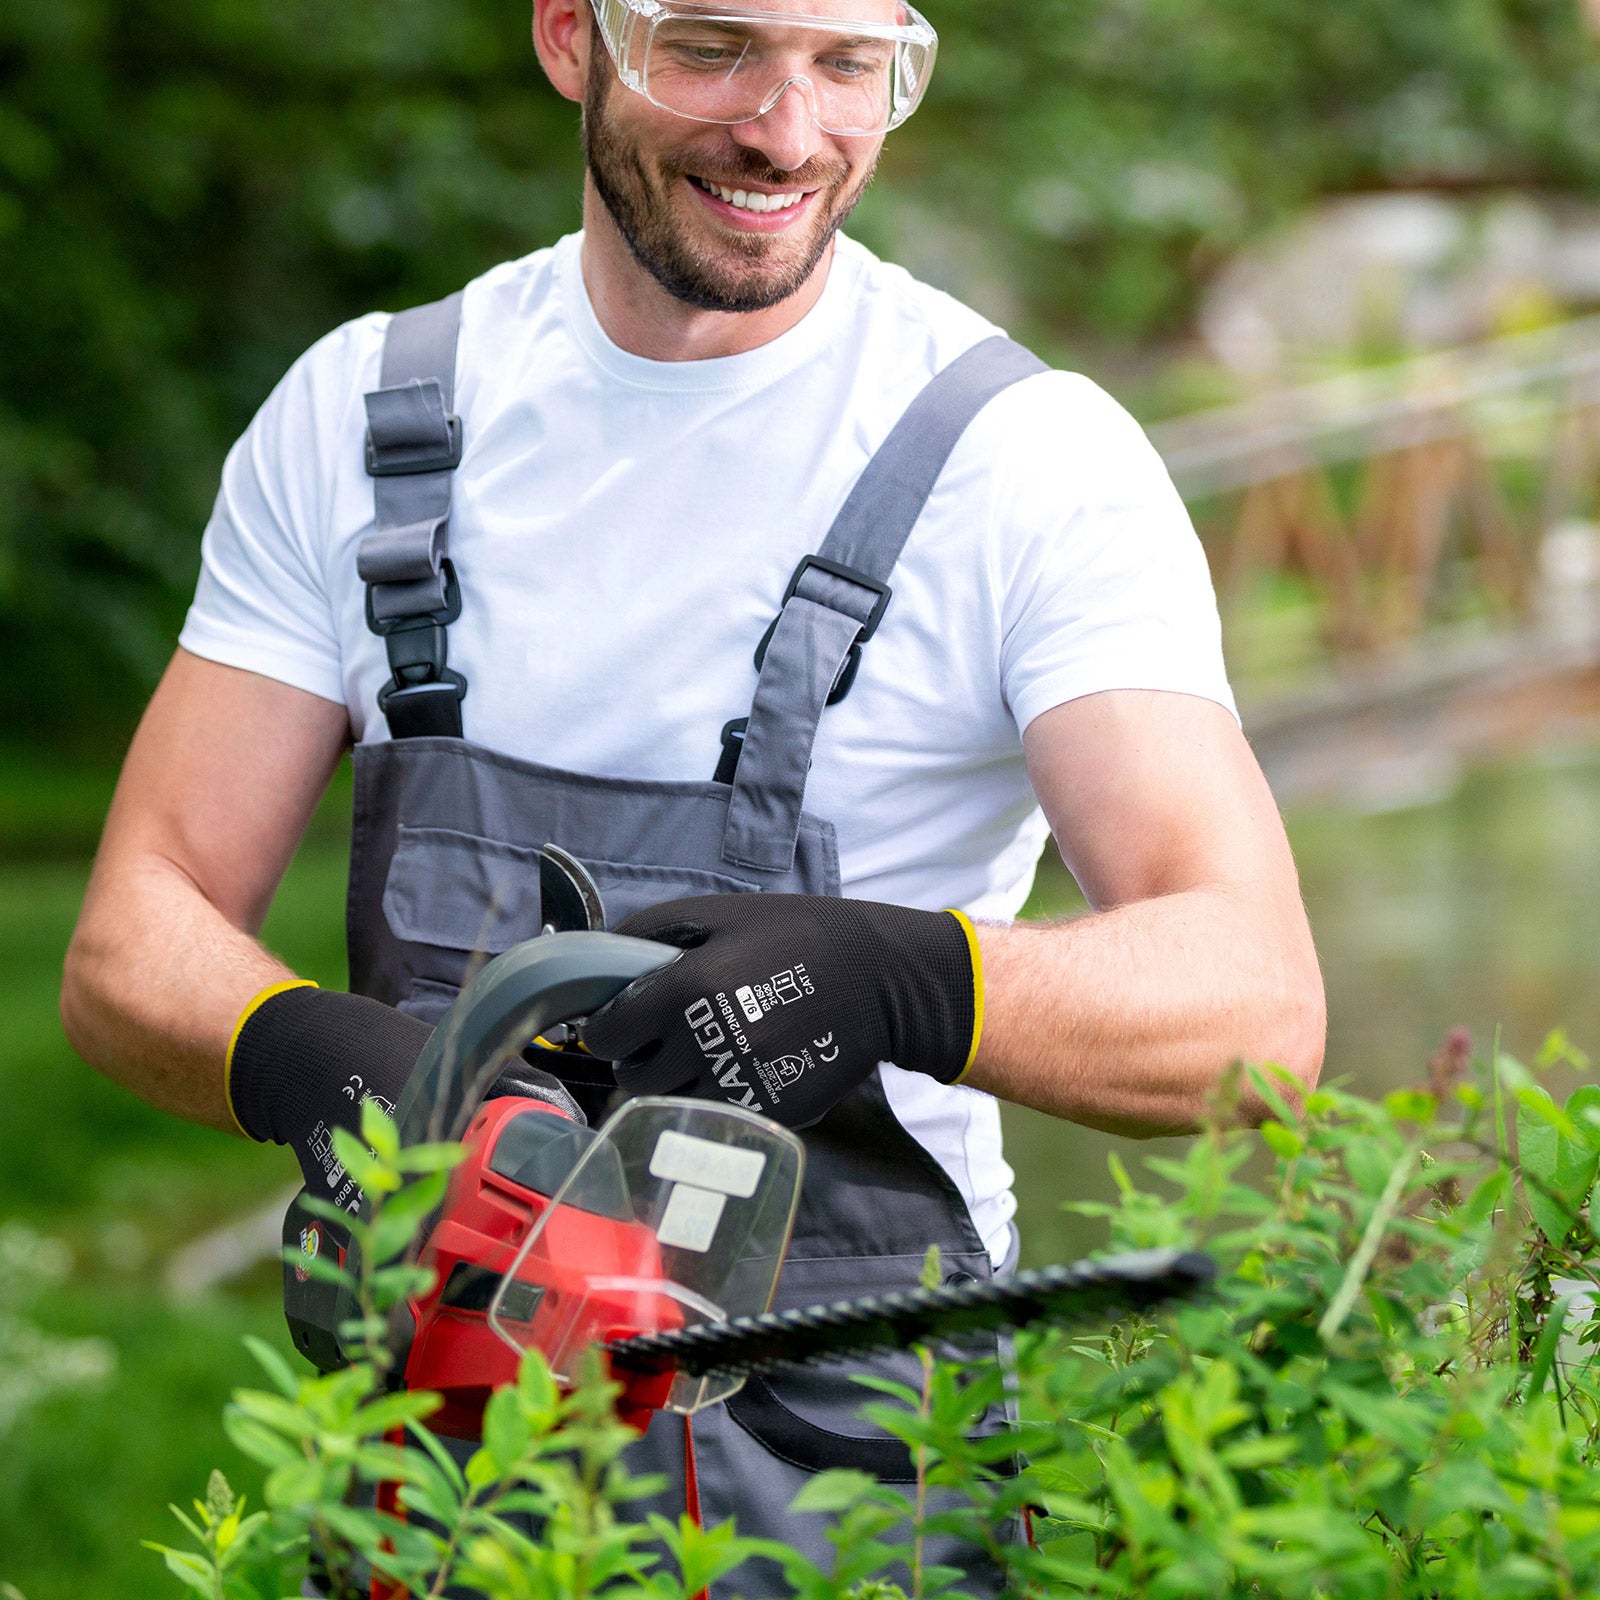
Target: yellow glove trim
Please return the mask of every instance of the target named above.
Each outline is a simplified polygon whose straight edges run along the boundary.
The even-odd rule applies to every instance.
[[[951,1081],[952,1086],[961,1084],[968,1075],[979,1050],[985,1015],[985,988],[981,950],[974,926],[969,918],[962,911],[950,909],[949,913],[960,923],[966,936],[972,964],[974,993],[974,1023],[972,1041],[965,1064],[956,1078]]]
[[[231,1094],[231,1071],[236,1046],[246,1023],[268,1000],[281,993],[301,987],[320,987],[312,980],[290,979],[267,987],[252,998],[236,1022],[227,1047],[224,1066],[224,1087],[225,1101],[236,1128],[241,1135],[248,1137],[234,1110]]]

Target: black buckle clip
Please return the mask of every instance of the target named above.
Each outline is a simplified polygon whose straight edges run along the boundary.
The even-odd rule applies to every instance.
[[[368,429],[365,440],[366,470],[370,477],[396,477],[455,470],[461,463],[463,451],[463,436],[461,418],[454,414],[446,414],[445,419],[448,443],[442,450],[435,445],[405,446],[390,446],[380,450]]]
[[[717,783],[731,785],[734,781],[749,722],[749,717],[730,720],[721,731],[722,752],[713,779]]]
[[[398,676],[382,688],[377,697],[378,708],[389,722],[391,734],[397,739],[421,736],[460,736],[460,708],[469,686],[463,674],[447,668],[437,668],[437,676],[417,682],[404,681]]]
[[[807,569],[813,567],[876,593],[878,598],[867,620],[863,623],[827,699],[826,705],[833,706],[845,698],[853,686],[861,664],[861,648],[877,631],[892,598],[892,587],[853,568],[809,553],[799,562],[783,594],[779,615],[773,619],[757,646],[754,658],[757,673],[761,671],[784,607],[795,595]]]
[[[448,668],[448,626],[459,618],[462,608],[460,586],[453,564],[445,557],[439,565],[445,588],[445,606],[430,612],[379,620],[374,613],[374,585],[368,585],[366,603],[368,627],[384,639],[392,679],[380,691],[376,700],[395,737],[453,733],[459,736],[460,708],[468,686],[464,676]]]

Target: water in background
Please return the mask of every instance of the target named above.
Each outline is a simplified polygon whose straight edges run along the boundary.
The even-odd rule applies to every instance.
[[[1308,811],[1290,817],[1289,826],[1329,994],[1329,1036],[1324,1078],[1376,1093],[1421,1079],[1428,1056],[1449,1027],[1469,1026],[1481,1053],[1488,1054],[1498,1026],[1503,1049],[1527,1061],[1558,1025],[1600,1065],[1600,751],[1555,750],[1537,759],[1472,774],[1453,795],[1434,804],[1369,815]],[[1096,1225],[1060,1213],[1063,1200],[1111,1196],[1105,1156],[1116,1149],[1135,1172],[1141,1151],[1176,1149],[1182,1141],[1130,1142],[1006,1107],[1008,1153],[1017,1173],[1026,1263],[1065,1259],[1101,1239]],[[1043,865],[1029,915],[1066,915],[1084,905],[1069,876],[1053,856]]]

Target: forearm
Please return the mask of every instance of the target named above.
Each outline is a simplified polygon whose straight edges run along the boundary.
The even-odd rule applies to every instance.
[[[216,1128],[237,1131],[224,1091],[224,1060],[234,1027],[251,999],[265,988],[294,975],[252,937],[229,922],[177,866],[154,855],[101,864],[65,960],[61,1015],[70,1042],[87,1063],[158,1107]]]
[[[63,973],[61,1012],[68,1038],[86,1061],[153,1104],[201,1123],[232,1129],[222,1076],[228,1043],[244,1009],[262,989],[293,976],[255,940],[282,876],[348,740],[345,707],[251,673],[206,661],[179,650],[163,679],[130,748]]]
[[[1145,899],[1066,922],[978,927],[984,970],[985,1012],[980,1049],[966,1082],[1009,1100],[1110,1132],[1141,1135],[1188,1131],[1197,1124],[1221,1075],[1236,1060],[1283,1065],[1308,1089],[1320,1071],[1325,1031],[1323,992],[1315,955],[1298,903],[1271,910],[1249,893],[1206,887]],[[1244,1115],[1260,1114],[1247,1090]]]

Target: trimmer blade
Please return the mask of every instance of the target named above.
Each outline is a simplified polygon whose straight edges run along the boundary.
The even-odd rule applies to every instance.
[[[574,857],[553,843],[546,843],[540,849],[540,880],[543,925],[548,929],[557,932],[584,931],[600,932],[605,930],[605,912],[599,891],[587,869]]]

